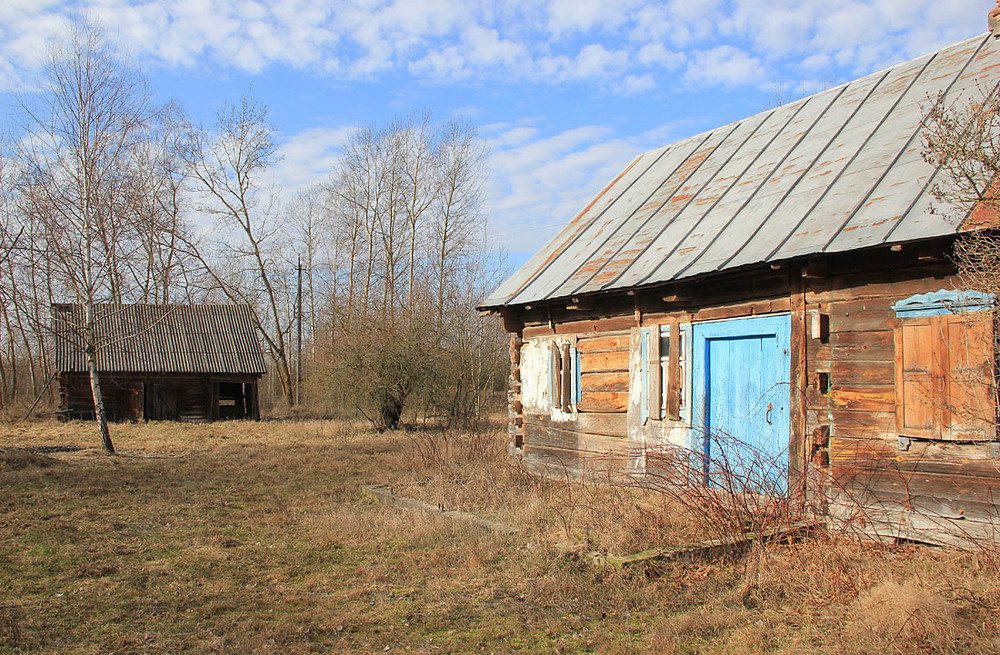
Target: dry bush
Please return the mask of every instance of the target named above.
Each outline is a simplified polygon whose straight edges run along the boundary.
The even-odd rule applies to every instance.
[[[711,436],[713,457],[709,458],[699,452],[678,447],[672,447],[664,451],[646,453],[646,473],[630,483],[650,490],[670,500],[670,508],[680,508],[703,533],[718,539],[733,539],[750,532],[760,532],[789,525],[799,518],[789,502],[784,488],[785,466],[783,457],[768,455],[748,444],[738,442],[727,435],[716,434]]]
[[[901,584],[889,579],[858,598],[856,613],[848,628],[848,633],[858,646],[860,652],[883,653],[946,653],[967,652],[967,634],[958,607],[950,602],[939,592],[919,585],[912,581]]]

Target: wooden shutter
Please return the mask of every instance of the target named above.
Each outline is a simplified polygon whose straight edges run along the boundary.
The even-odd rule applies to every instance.
[[[557,344],[553,340],[549,345],[549,400],[551,406],[558,409],[562,407],[562,385],[561,376],[562,358]]]
[[[668,370],[667,380],[668,386],[666,393],[666,413],[669,418],[675,420],[680,419],[681,397],[683,381],[680,367],[681,345],[681,336],[678,322],[675,318],[668,323],[669,337]]]
[[[940,355],[937,317],[901,318],[895,332],[896,354],[897,429],[902,434],[916,437],[933,438],[940,434],[943,428],[939,411],[943,389],[942,364],[937,359]]]
[[[901,318],[895,330],[896,370],[896,405],[897,429],[901,435],[934,439],[993,439],[995,408],[993,385],[993,338],[992,315],[989,311]]]
[[[660,420],[662,416],[661,412],[662,402],[662,390],[661,386],[662,372],[660,359],[661,355],[660,347],[661,341],[659,324],[648,327],[648,342],[646,351],[647,361],[647,392],[646,396],[647,404],[647,415],[654,420]]]
[[[571,368],[570,347],[568,343],[563,343],[560,348],[560,377],[561,399],[559,406],[568,411],[571,407],[573,401]]]
[[[946,419],[950,439],[994,439],[996,410],[994,394],[993,341],[992,312],[975,312],[961,315],[940,317],[944,323],[943,334],[947,343],[948,366],[945,379]]]

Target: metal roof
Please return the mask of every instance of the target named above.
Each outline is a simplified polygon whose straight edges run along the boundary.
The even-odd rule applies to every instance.
[[[98,371],[108,373],[165,373],[266,374],[265,362],[249,307],[244,305],[122,305],[100,304],[95,307]],[[78,304],[56,304],[52,308],[55,343],[55,369],[61,372],[83,372],[87,370],[84,354],[84,333],[83,306]]]
[[[1000,77],[1000,45],[988,34],[673,144],[640,155],[564,228],[482,304],[481,308],[496,308],[678,280],[744,266],[955,234],[964,217],[931,212],[932,190],[938,172],[921,158],[921,120],[940,92],[950,102],[973,93],[993,93]]]

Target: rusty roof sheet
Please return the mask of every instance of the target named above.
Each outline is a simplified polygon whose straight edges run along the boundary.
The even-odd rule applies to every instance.
[[[260,375],[266,373],[264,358],[249,307],[244,305],[122,305],[100,304],[95,306],[95,316],[98,371],[108,373],[180,373]],[[83,306],[78,304],[57,304],[52,307],[53,333],[55,337],[55,369],[61,372],[83,372],[87,370],[84,354],[84,333]]]
[[[482,304],[481,308],[496,308],[678,280],[743,266],[955,234],[964,217],[931,211],[931,191],[938,172],[921,158],[921,118],[940,92],[949,101],[995,91],[1000,75],[1000,44],[986,34],[840,86],[638,156],[564,228]]]

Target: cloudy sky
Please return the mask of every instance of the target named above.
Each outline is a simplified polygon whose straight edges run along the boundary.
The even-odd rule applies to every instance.
[[[160,99],[177,98],[197,122],[211,123],[217,107],[246,93],[267,104],[285,156],[276,175],[289,190],[321,179],[328,173],[346,133],[360,124],[380,124],[428,108],[438,120],[458,115],[472,120],[491,147],[488,205],[494,234],[518,262],[535,250],[639,152],[725,124],[801,96],[861,76],[984,32],[990,0],[551,0],[342,0],[334,3],[317,0],[0,0],[0,105],[10,111],[15,93],[27,93],[37,81],[48,40],[64,34],[69,24],[84,17],[98,21],[140,65]]]

